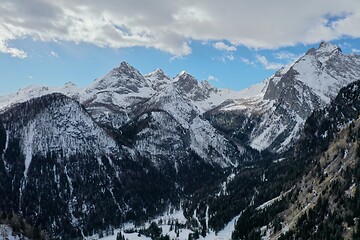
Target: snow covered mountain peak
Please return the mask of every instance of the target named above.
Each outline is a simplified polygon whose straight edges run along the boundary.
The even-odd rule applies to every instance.
[[[184,71],[181,72],[181,73],[176,76],[174,81],[175,81],[177,86],[185,92],[189,92],[190,91],[197,86],[198,86],[198,83],[197,79],[188,73]]]
[[[159,69],[156,69],[156,70],[152,72],[145,75],[144,77],[151,82],[151,85],[154,90],[158,91],[162,89],[168,84],[173,80],[169,77],[169,76],[165,74],[163,70]]]
[[[67,82],[64,84],[64,86],[69,88],[73,87],[77,87],[77,85],[71,81]]]
[[[324,54],[328,55],[334,52],[342,52],[341,48],[338,46],[334,44],[328,42],[324,42],[324,41],[320,43],[318,48],[311,48],[307,51],[305,55],[315,55]]]
[[[150,78],[155,76],[158,77],[165,77],[169,78],[164,72],[163,70],[158,68],[159,69],[156,69],[152,72],[149,73],[144,76],[146,78]]]
[[[117,70],[120,72],[127,73],[134,73],[141,76],[141,75],[137,69],[132,66],[128,63],[124,61],[120,63],[119,67],[115,68]]]
[[[82,103],[90,114],[97,122],[117,128],[128,122],[146,107],[149,102],[151,107],[156,106],[163,110],[176,106],[180,113],[187,110],[201,115],[207,111],[217,109],[214,113],[223,112],[227,114],[244,114],[244,118],[253,117],[249,123],[250,127],[244,125],[235,130],[252,129],[247,143],[260,150],[268,148],[272,145],[273,150],[280,145],[285,146],[295,136],[310,113],[315,109],[325,106],[335,97],[339,89],[360,78],[360,56],[343,54],[338,46],[330,43],[322,42],[317,49],[311,49],[294,63],[281,69],[263,82],[238,92],[224,89],[218,89],[206,81],[199,82],[196,78],[185,71],[180,72],[176,77],[170,78],[160,68],[144,76],[136,69],[127,63],[123,62],[104,76],[95,80],[95,82],[84,91],[69,83],[57,91],[78,100]],[[21,102],[18,98],[25,99],[50,93],[54,91],[45,87],[28,88],[20,97],[16,96],[0,98],[0,109],[12,103]],[[277,137],[283,138],[274,143]],[[175,101],[179,101],[179,108]],[[192,118],[186,118],[187,121]],[[168,112],[175,115],[176,113]]]
[[[210,84],[207,80],[204,80],[200,82],[200,86],[201,88],[210,92],[213,91],[217,91],[218,89],[214,86]]]
[[[0,96],[0,111],[1,111],[15,104],[25,102],[31,99],[43,96],[48,94],[55,93],[61,93],[65,95],[74,99],[79,100],[82,89],[70,82],[69,82],[64,85],[59,87],[52,87],[32,85],[26,87],[18,90],[17,92],[3,96]]]
[[[321,42],[317,51],[320,52],[327,53],[325,52],[330,53],[331,53],[335,51],[339,51],[342,52],[341,48],[338,46],[334,44],[327,42],[323,42],[325,41]]]
[[[180,90],[172,85],[169,85],[161,91],[152,96],[146,104],[146,111],[149,109],[159,109],[163,110],[167,112],[174,117],[177,121],[179,123],[185,128],[189,128],[189,122],[195,117],[199,114],[198,109],[192,104],[190,100],[183,95]]]
[[[246,99],[240,99],[236,101],[229,101],[221,106],[219,112],[215,111],[211,114],[218,116],[223,123],[224,112],[234,118],[239,118],[239,115],[249,118],[253,118],[249,125],[245,124],[239,126],[234,122],[235,131],[247,131],[247,129],[252,129],[250,133],[249,142],[252,147],[261,150],[268,149],[272,151],[280,152],[287,149],[298,136],[307,117],[315,110],[325,106],[330,103],[338,93],[341,88],[360,78],[360,56],[343,54],[340,48],[334,44],[322,42],[317,49],[311,49],[294,63],[279,70],[274,75],[263,82],[263,86],[259,85],[257,98],[253,97]],[[255,89],[255,86],[248,89]]]
[[[124,93],[133,92],[138,92],[140,88],[149,86],[149,81],[144,78],[139,71],[127,63],[126,62],[122,62],[119,67],[114,68],[107,74],[103,77],[95,80],[95,82],[85,92],[100,91],[110,91],[108,90],[116,91],[120,91]]]
[[[60,93],[53,93],[39,98],[35,98],[23,103],[17,105],[1,115],[1,120],[8,125],[11,130],[8,130],[11,135],[22,139],[22,149],[25,156],[30,158],[36,154],[44,156],[50,152],[60,154],[68,157],[77,154],[81,154],[91,152],[97,154],[109,154],[116,151],[116,144],[103,129],[99,128],[89,115],[78,102]]]
[[[177,75],[175,78],[178,77],[185,75],[186,76],[187,75],[191,75],[189,73],[184,70],[183,70],[178,74]]]
[[[360,64],[360,57],[356,55],[349,55],[343,54],[340,48],[334,44],[322,42],[318,49],[307,53],[296,62],[294,64],[289,71],[292,71],[294,75],[294,79],[303,83],[307,86],[320,98],[323,103],[328,104],[337,94],[340,89],[350,83],[360,78],[360,72],[359,68]]]
[[[284,87],[294,87],[300,91],[299,94],[302,95],[300,89],[303,88],[308,88],[319,100],[320,107],[328,103],[335,97],[341,87],[343,87],[352,82],[360,77],[360,71],[357,70],[360,63],[360,57],[356,55],[349,55],[343,54],[340,48],[336,45],[322,41],[317,49],[313,48],[308,50],[306,54],[299,58],[296,62],[289,66],[281,69],[277,72],[269,79],[270,83],[264,98],[275,100],[279,98],[284,91]],[[277,86],[277,94],[274,94],[274,86]]]

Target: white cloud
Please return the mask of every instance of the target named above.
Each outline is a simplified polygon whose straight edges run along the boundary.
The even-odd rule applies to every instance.
[[[213,75],[209,75],[207,79],[208,81],[212,81],[219,82],[218,78],[214,77]]]
[[[0,36],[0,52],[4,53],[9,54],[13,57],[21,58],[22,59],[27,58],[27,53],[24,51],[23,50],[11,47],[9,47],[7,43],[3,40],[2,40]]]
[[[342,42],[344,43],[340,43],[339,46],[342,48],[351,48],[352,47],[350,43],[346,42]]]
[[[261,63],[266,70],[277,70],[279,69],[284,65],[280,63],[269,62],[267,58],[264,56],[257,54],[256,57],[257,61]]]
[[[274,53],[274,57],[277,59],[282,60],[294,60],[299,58],[301,56],[297,55],[296,55],[290,52],[284,51],[280,51],[282,52],[278,52]]]
[[[52,51],[50,51],[49,55],[56,58],[59,58],[59,56],[56,52]]]
[[[232,55],[226,55],[226,58],[231,61],[235,60],[235,57]]]
[[[353,53],[360,53],[360,49],[358,49],[352,48],[351,51]]]
[[[255,62],[243,57],[240,58],[242,62],[248,65],[250,65],[254,66],[257,64]]]
[[[15,57],[26,58],[26,51],[7,45],[13,40],[27,38],[43,41],[68,41],[78,43],[84,42],[103,47],[118,48],[138,46],[155,48],[169,53],[176,56],[184,56],[191,53],[190,43],[192,40],[221,42],[226,41],[231,44],[228,49],[233,49],[240,45],[257,49],[262,48],[271,49],[298,44],[307,44],[337,39],[346,36],[354,38],[360,38],[360,0],[324,0],[284,1],[280,0],[260,1],[230,0],[226,2],[212,0],[204,1],[194,1],[190,0],[176,1],[163,0],[138,2],[121,0],[96,1],[98,0],[81,1],[65,0],[61,1],[41,0],[16,1],[12,0],[2,0],[0,7],[0,52],[7,53]]]
[[[230,54],[226,54],[224,55],[220,56],[222,57],[218,57],[214,58],[215,60],[220,61],[224,63],[228,62],[229,61],[234,61],[235,59],[234,55]]]
[[[216,57],[213,57],[212,59],[217,61],[221,61],[221,62],[225,63],[229,61],[233,61],[235,60],[235,56],[231,54],[229,55],[224,55]]]
[[[226,44],[223,42],[217,42],[213,44],[214,48],[218,49],[219,50],[231,51],[235,51],[238,49],[234,46],[231,46]]]

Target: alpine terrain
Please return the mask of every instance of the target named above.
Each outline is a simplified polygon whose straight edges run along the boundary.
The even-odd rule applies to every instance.
[[[322,42],[319,47],[310,49],[294,63],[281,69],[262,82],[242,91],[218,89],[205,81],[200,82],[185,71],[172,78],[159,69],[145,76],[125,61],[84,89],[69,83],[61,87],[31,86],[0,98],[0,230],[8,235],[22,236],[26,239],[98,239],[106,236],[110,239],[356,239],[360,236],[359,160],[360,96],[360,55],[344,54],[339,47],[330,43]]]

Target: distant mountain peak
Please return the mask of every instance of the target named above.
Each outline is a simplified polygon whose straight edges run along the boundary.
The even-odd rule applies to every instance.
[[[166,78],[164,79],[169,79],[171,78],[167,76],[163,70],[158,68],[159,69],[154,70],[154,71],[149,73],[144,76],[146,78],[150,78],[162,79]]]
[[[123,93],[129,92],[138,92],[140,87],[148,87],[148,83],[139,71],[128,63],[123,61],[119,66],[113,69],[107,74],[103,77],[95,80],[94,84],[89,88],[88,87],[87,92],[92,92],[93,90],[98,91],[102,91],[106,89],[117,89],[117,91],[123,91]]]
[[[142,76],[140,72],[135,68],[128,63],[124,61],[119,65],[119,67],[113,69],[110,73],[115,74],[115,75],[121,73],[119,74],[123,74],[130,75],[131,77],[138,78],[142,78]]]
[[[185,71],[183,71],[179,73],[175,78],[176,85],[185,92],[187,93],[189,92],[198,86],[198,82],[197,79]]]
[[[136,69],[127,62],[124,61],[120,63],[119,68],[119,69],[126,70],[134,70]]]
[[[165,74],[163,70],[159,68],[158,68],[152,73],[157,74]]]
[[[319,46],[318,50],[322,51],[323,52],[334,52],[332,51],[337,50],[341,52],[342,52],[341,48],[338,46],[334,44],[328,42],[322,41]]]
[[[198,82],[196,78],[187,72],[183,70],[184,71],[182,71],[174,78],[177,79],[179,82],[179,80],[182,81],[186,81],[196,83],[197,86],[197,82]]]
[[[176,75],[175,79],[185,79],[193,81],[195,80],[197,82],[196,78],[186,71],[184,70],[183,70],[177,75]]]
[[[188,73],[184,70],[182,70],[177,76],[187,75]]]
[[[163,70],[159,69],[157,69],[145,75],[145,79],[149,80],[151,83],[152,88],[157,91],[163,89],[171,80],[171,78],[167,75],[165,74]]]
[[[65,87],[77,87],[77,85],[71,81],[69,81],[65,83],[64,86]]]
[[[216,91],[217,89],[216,87],[210,84],[207,80],[203,80],[203,82],[202,80],[200,84],[201,88],[203,88],[204,90],[211,91]]]
[[[335,52],[339,52],[342,53],[342,51],[340,47],[334,44],[328,42],[322,41],[317,49],[315,48],[311,48],[307,51],[305,55],[321,55],[326,54],[324,55],[329,55]]]

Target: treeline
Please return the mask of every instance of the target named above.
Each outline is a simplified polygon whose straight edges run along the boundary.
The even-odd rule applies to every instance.
[[[3,224],[7,225],[12,228],[14,234],[21,235],[29,238],[30,239],[42,240],[46,240],[50,239],[46,233],[43,230],[41,225],[36,226],[32,226],[28,224],[25,220],[18,215],[10,213],[8,214],[5,212],[1,212],[0,210],[0,224]]]

